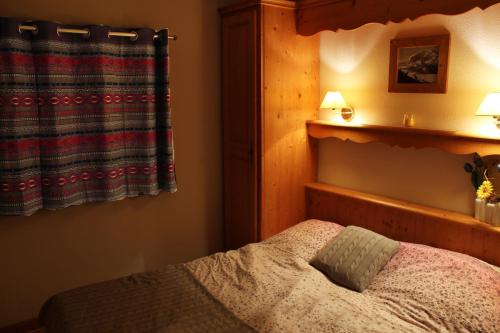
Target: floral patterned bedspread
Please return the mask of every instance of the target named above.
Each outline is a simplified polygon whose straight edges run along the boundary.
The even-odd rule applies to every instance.
[[[397,332],[460,332],[495,333],[500,332],[500,274],[487,264],[470,256],[417,244],[402,243],[398,251],[365,291],[360,293],[338,286],[308,263],[320,248],[343,228],[337,224],[315,220],[310,220],[299,224],[261,243],[248,245],[238,250],[220,253],[184,264],[194,276],[216,298],[239,318],[260,332],[334,332],[338,333]]]

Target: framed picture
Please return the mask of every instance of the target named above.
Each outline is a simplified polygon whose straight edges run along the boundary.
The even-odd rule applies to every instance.
[[[389,92],[410,93],[446,93],[449,51],[449,35],[439,35],[422,37],[398,39],[391,40],[390,49],[389,82]]]

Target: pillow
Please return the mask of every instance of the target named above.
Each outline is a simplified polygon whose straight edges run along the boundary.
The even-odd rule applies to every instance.
[[[362,292],[371,282],[376,275],[386,264],[397,250],[399,246],[399,242],[392,240],[381,235],[366,229],[354,226],[348,226],[326,244],[311,261],[312,265],[327,275],[333,281],[341,285],[357,291]]]

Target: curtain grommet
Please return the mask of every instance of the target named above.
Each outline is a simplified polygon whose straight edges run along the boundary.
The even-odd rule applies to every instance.
[[[28,27],[32,27],[29,29],[24,28],[29,31],[34,35],[36,36],[38,34],[39,30],[37,25],[32,25]],[[22,24],[18,24],[18,30],[19,34],[21,34],[23,33]]]
[[[135,31],[131,31],[132,35],[133,33],[134,35],[130,37],[130,40],[134,42],[137,41],[137,40],[139,36],[137,32]]]
[[[86,31],[86,33],[81,35],[84,37],[82,38],[89,39],[91,35],[90,29],[88,28],[87,28],[82,29]]]

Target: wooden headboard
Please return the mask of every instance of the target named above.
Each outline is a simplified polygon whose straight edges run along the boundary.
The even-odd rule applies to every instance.
[[[480,222],[473,217],[453,212],[410,203],[324,184],[316,183],[305,184],[306,192],[306,213],[308,219],[317,219],[331,221],[343,225],[356,225],[376,232],[397,240],[428,245],[463,253],[476,257],[497,266],[500,266],[500,227],[496,227]]]

